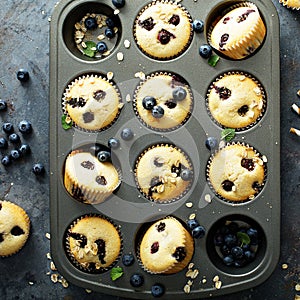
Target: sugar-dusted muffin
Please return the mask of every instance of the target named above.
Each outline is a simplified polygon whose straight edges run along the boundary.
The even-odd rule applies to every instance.
[[[174,129],[184,124],[188,119],[190,117],[193,105],[193,96],[188,84],[180,75],[164,72],[159,73],[154,73],[148,76],[138,87],[135,92],[133,104],[136,113],[141,122],[152,129],[161,131]]]
[[[116,261],[119,257],[121,252],[122,242],[120,233],[114,224],[105,218],[99,215],[86,215],[76,220],[75,220],[66,233],[66,248],[67,254],[73,263],[79,268],[84,271],[94,273],[102,272],[113,266]]]
[[[264,183],[265,175],[265,162],[258,152],[251,147],[247,145],[237,143],[227,145],[212,156],[208,164],[207,171],[208,180],[216,193],[224,199],[236,202],[250,200],[254,199],[256,194],[261,190]]]
[[[78,150],[74,150],[66,157],[64,172],[64,184],[67,191],[77,200],[89,204],[97,204],[102,202],[110,196],[119,185],[121,180],[119,172],[111,162],[100,162],[97,157],[88,152]]]
[[[63,107],[65,112],[71,119],[76,126],[86,130],[98,131],[106,129],[109,126],[116,120],[122,107],[119,91],[111,82],[106,79],[96,75],[88,75],[76,79],[69,84],[63,96]]]
[[[139,13],[134,24],[134,34],[135,40],[140,49],[147,55],[153,58],[161,60],[171,59],[176,57],[183,53],[186,50],[190,43],[192,38],[192,24],[190,15],[184,7],[172,1],[153,1],[144,7]]]
[[[30,220],[27,214],[24,209],[17,205],[13,203],[8,201],[4,201],[0,200],[0,257],[10,256],[18,252],[25,244],[28,238],[30,231]]]
[[[149,227],[143,236],[142,236],[138,251],[141,264],[145,270],[153,274],[173,274],[181,271],[188,265],[192,258],[194,251],[194,242],[191,235],[178,220],[173,217],[168,217],[157,221]]]
[[[284,5],[282,6],[284,6],[291,9],[299,10],[300,8],[300,0],[279,0],[280,3]]]
[[[264,90],[258,81],[253,77],[247,74],[237,73],[225,73],[212,83],[207,95],[207,107],[210,114],[222,127],[226,127],[240,129],[248,128],[258,122],[259,118],[263,115],[265,104],[266,103]]]
[[[226,56],[233,59],[243,59],[256,50],[262,43],[266,34],[266,28],[259,11],[256,5],[250,2],[243,2],[232,6],[226,10],[220,19],[214,24],[210,30],[208,37],[209,42],[213,48],[221,52]]]
[[[182,150],[172,145],[163,144],[161,145],[155,145],[145,150],[137,160],[135,171],[136,182],[140,190],[148,199],[160,202],[168,202],[179,199],[181,197],[187,192],[191,184],[193,171],[191,162]]]

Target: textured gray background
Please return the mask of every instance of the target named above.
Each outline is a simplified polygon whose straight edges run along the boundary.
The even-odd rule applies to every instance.
[[[9,104],[9,110],[5,113],[0,113],[0,125],[7,120],[16,126],[23,118],[32,121],[34,131],[27,141],[32,149],[32,154],[27,158],[7,168],[0,166],[0,198],[20,204],[28,213],[32,222],[31,235],[24,249],[15,256],[0,259],[0,300],[13,299],[120,299],[122,298],[94,293],[89,294],[83,289],[70,284],[69,288],[64,288],[59,284],[52,283],[49,276],[50,262],[46,256],[50,249],[50,244],[45,235],[49,230],[49,143],[48,139],[49,105],[49,22],[56,0],[22,0],[1,0],[0,21],[0,98],[7,100]],[[300,283],[299,274],[300,269],[299,249],[300,245],[299,236],[300,156],[300,138],[289,133],[290,127],[300,128],[300,119],[290,108],[294,102],[300,102],[296,94],[300,87],[300,12],[288,10],[274,0],[273,1],[280,15],[281,35],[281,144],[282,212],[281,257],[274,273],[266,282],[256,288],[231,295],[214,298],[225,300],[235,299],[248,300],[294,299],[296,292],[294,288],[296,283]],[[43,162],[47,170],[45,176],[37,178],[30,170],[34,162]],[[22,85],[16,78],[17,69],[24,67],[30,71],[30,81]],[[289,267],[286,271],[281,268],[282,263],[288,263]]]

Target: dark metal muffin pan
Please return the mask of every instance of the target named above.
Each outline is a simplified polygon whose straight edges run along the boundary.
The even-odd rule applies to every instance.
[[[72,41],[74,24],[88,12],[102,12],[110,14],[115,10],[110,0],[61,0],[54,11],[51,22],[50,53],[50,164],[51,246],[53,259],[60,273],[69,281],[85,288],[109,294],[138,299],[152,299],[151,286],[155,283],[162,283],[166,289],[163,299],[193,299],[226,294],[253,287],[267,279],[275,268],[279,256],[280,238],[280,130],[279,23],[276,10],[270,0],[253,0],[260,10],[267,28],[267,35],[264,43],[254,55],[243,60],[237,61],[221,58],[216,67],[212,67],[198,55],[198,47],[207,42],[206,37],[207,27],[204,33],[194,34],[191,44],[181,56],[173,60],[163,62],[146,57],[138,48],[135,42],[132,30],[134,20],[141,8],[150,1],[134,0],[128,0],[118,15],[120,24],[118,41],[111,54],[103,59],[94,59],[82,55]],[[204,238],[195,241],[195,251],[192,261],[199,274],[194,280],[189,293],[185,293],[183,289],[188,280],[184,271],[173,275],[151,275],[143,271],[136,260],[132,266],[125,267],[121,260],[116,264],[124,269],[124,275],[116,281],[111,281],[109,271],[102,274],[88,274],[76,268],[66,256],[64,245],[65,231],[74,220],[82,215],[100,213],[119,225],[123,240],[123,253],[136,253],[135,246],[141,226],[147,222],[171,214],[186,223],[191,214],[195,213],[198,221],[205,227],[207,232]],[[254,200],[239,204],[233,204],[219,199],[210,188],[206,180],[206,166],[211,153],[205,146],[207,136],[220,137],[221,128],[208,116],[205,104],[205,96],[211,82],[222,73],[230,71],[250,73],[260,81],[266,91],[267,105],[263,118],[255,125],[244,131],[237,132],[233,141],[251,145],[268,159],[267,164],[268,172],[264,188]],[[134,112],[132,102],[135,89],[141,80],[134,75],[139,72],[148,74],[161,71],[174,72],[184,77],[192,88],[194,99],[194,105],[191,118],[181,127],[169,132],[158,132],[145,127],[138,119]],[[113,151],[121,165],[122,175],[122,183],[115,193],[105,202],[94,206],[81,203],[71,197],[65,189],[63,183],[63,174],[64,162],[68,153],[78,147],[98,143],[106,146],[110,137],[118,138],[121,144],[119,149]],[[61,120],[63,114],[61,100],[65,87],[76,77],[93,73],[105,76],[109,72],[114,72],[113,80],[120,90],[124,105],[118,118],[112,126],[100,133],[86,132],[74,127],[68,130],[62,129]],[[133,172],[136,158],[146,148],[157,143],[171,143],[183,149],[190,156],[195,172],[192,187],[181,199],[168,204],[158,204],[145,199],[136,187]],[[239,269],[222,266],[218,260],[212,241],[212,236],[216,226],[224,218],[257,223],[264,233],[264,240],[256,260],[248,266]],[[226,7],[239,1],[200,0],[196,1],[184,0],[180,2],[190,13],[193,19],[202,19],[208,24]],[[135,273],[143,274],[145,281],[139,289],[130,286],[129,277]],[[127,127],[133,129],[134,137],[131,141],[123,141],[120,136],[122,129]],[[222,283],[221,289],[216,289],[213,278],[217,275]],[[117,52],[123,52],[124,61],[117,61]],[[130,40],[130,48],[124,47],[124,40]],[[206,195],[211,195],[211,204],[205,200]],[[192,207],[185,206],[189,202],[193,203]]]

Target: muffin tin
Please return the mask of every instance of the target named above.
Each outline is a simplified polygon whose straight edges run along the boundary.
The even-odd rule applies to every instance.
[[[81,287],[109,294],[138,299],[151,299],[151,285],[161,283],[166,289],[162,299],[186,299],[201,298],[227,294],[256,286],[268,278],[274,269],[279,258],[280,236],[280,126],[279,27],[277,12],[270,0],[256,0],[250,1],[258,6],[267,28],[267,35],[264,43],[258,51],[244,60],[234,61],[222,57],[216,66],[212,67],[198,53],[199,46],[207,42],[206,37],[209,25],[226,7],[242,1],[190,1],[184,0],[180,2],[190,13],[193,19],[205,20],[205,33],[195,33],[188,49],[176,59],[164,61],[155,60],[144,55],[136,45],[132,30],[134,21],[139,12],[149,1],[128,1],[118,14],[118,33],[110,54],[104,57],[91,58],[83,55],[77,48],[74,41],[74,24],[88,12],[101,13],[112,17],[116,11],[110,0],[97,1],[63,0],[56,5],[51,22],[50,53],[50,169],[51,245],[52,257],[60,273],[69,281]],[[266,92],[267,104],[264,114],[257,124],[245,130],[236,132],[233,142],[240,142],[251,145],[267,158],[268,173],[264,187],[254,200],[238,204],[229,203],[217,197],[206,180],[206,167],[212,153],[205,146],[206,137],[211,136],[220,139],[221,128],[212,120],[207,112],[205,97],[211,83],[224,72],[245,72],[251,74],[260,81]],[[148,222],[171,215],[186,223],[193,213],[206,230],[206,237],[195,240],[195,251],[192,261],[199,274],[193,281],[189,292],[183,290],[189,279],[184,271],[171,275],[152,275],[145,272],[138,263],[136,247],[141,233]],[[123,240],[122,254],[131,253],[135,255],[135,263],[129,267],[124,266],[121,259],[115,265],[123,268],[124,275],[115,281],[111,280],[109,270],[100,274],[90,274],[75,267],[66,255],[65,240],[66,230],[74,220],[85,214],[102,214],[119,227]],[[156,131],[143,125],[135,114],[132,101],[141,76],[155,72],[171,72],[181,75],[189,84],[193,92],[194,104],[191,117],[183,126],[167,132]],[[122,171],[122,183],[111,197],[99,205],[88,205],[75,200],[64,188],[63,179],[64,162],[68,154],[74,149],[97,144],[107,147],[107,140],[112,137],[120,139],[120,148],[111,151]],[[63,129],[61,120],[63,115],[62,102],[63,93],[70,82],[85,74],[113,75],[112,79],[120,91],[124,105],[117,119],[112,126],[100,132],[89,132],[73,127],[68,130]],[[191,188],[183,197],[171,203],[161,204],[149,201],[138,191],[133,172],[136,159],[149,145],[169,143],[183,149],[191,159],[194,171],[194,178]],[[222,264],[213,243],[213,238],[218,226],[224,220],[235,220],[259,227],[263,233],[263,239],[255,261],[241,268],[228,267]],[[143,274],[144,284],[136,289],[130,285],[130,276],[136,273]],[[121,137],[121,130],[129,127],[134,133],[133,139],[125,141]]]

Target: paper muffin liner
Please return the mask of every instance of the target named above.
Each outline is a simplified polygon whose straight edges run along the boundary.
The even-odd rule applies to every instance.
[[[256,197],[260,194],[264,187],[267,180],[267,158],[256,150],[254,147],[244,142],[228,142],[223,145],[211,155],[207,163],[206,170],[206,179],[207,183],[210,188],[219,199],[225,202],[232,204],[240,204],[251,201],[255,200]],[[257,190],[255,194],[251,195],[246,199],[242,200],[231,200],[224,197],[218,193],[212,184],[209,177],[211,164],[216,154],[221,151],[227,147],[233,145],[237,145],[245,147],[254,151],[255,155],[259,158],[264,168],[264,177],[262,181],[262,184],[257,187]]]
[[[124,105],[122,101],[120,92],[118,88],[115,84],[115,83],[108,79],[104,76],[96,74],[87,74],[85,75],[79,76],[69,83],[64,92],[62,98],[62,107],[63,113],[70,122],[72,122],[72,126],[84,132],[93,133],[103,132],[104,131],[111,127],[117,120],[121,112],[121,110]],[[80,81],[90,78],[99,78],[109,83],[111,86],[116,92],[119,98],[118,111],[116,115],[112,121],[107,125],[103,127],[96,130],[87,129],[80,126],[71,118],[67,110],[67,108],[68,100],[66,99],[67,95],[67,94],[73,86],[74,86]]]
[[[188,231],[181,223],[176,217],[170,216],[166,216],[166,217],[151,223],[147,228],[141,235],[139,239],[138,243],[136,247],[136,255],[139,266],[146,272],[150,274],[160,274],[165,275],[174,274],[179,272],[183,270],[190,262],[193,256],[194,252],[194,241],[191,235]],[[162,222],[167,219],[172,219],[179,223],[182,226],[183,232],[182,238],[184,238],[184,245],[187,254],[183,261],[179,262],[175,262],[170,266],[163,271],[159,272],[156,272],[148,269],[143,263],[141,259],[140,252],[140,248],[143,236],[150,227],[156,223]]]
[[[193,38],[193,32],[192,23],[193,21],[191,16],[187,9],[179,3],[176,2],[171,0],[153,0],[153,1],[142,8],[135,19],[134,24],[133,31],[133,35],[136,43],[140,51],[146,55],[147,56],[156,60],[163,61],[171,60],[176,58],[183,54],[187,49],[191,43],[191,42]],[[189,20],[190,26],[190,35],[188,40],[186,44],[182,49],[181,51],[171,56],[162,58],[151,55],[146,51],[142,49],[138,43],[135,30],[136,24],[139,18],[144,11],[153,5],[159,4],[157,3],[167,4],[171,4],[181,8],[186,15]]]
[[[279,4],[280,3],[285,7],[292,10],[300,10],[300,4],[299,0],[297,4],[296,1],[298,0],[279,0]]]
[[[103,202],[110,197],[113,193],[120,185],[122,181],[122,173],[120,168],[116,166],[114,166],[118,174],[118,181],[116,185],[111,189],[105,192],[106,191],[95,191],[94,189],[90,189],[86,187],[81,186],[80,183],[76,183],[77,177],[72,177],[64,171],[64,185],[69,194],[75,199],[80,202],[93,205],[99,204]],[[85,151],[79,150],[74,150],[68,155],[73,155],[77,153],[83,152]]]
[[[266,28],[265,24],[260,14],[260,18],[257,23],[252,26],[251,30],[246,33],[244,37],[237,42],[232,46],[226,46],[226,49],[222,50],[216,49],[215,50],[227,57],[236,60],[243,59],[256,52],[261,45],[262,45],[266,35]],[[259,13],[261,13],[257,7],[254,3],[250,2],[241,2],[231,6],[224,10],[222,14],[220,19],[229,12],[236,8],[243,7],[249,7],[249,8],[253,7],[257,8]],[[209,28],[207,36],[208,42],[211,46],[211,34],[214,27],[216,23]],[[247,50],[249,46],[252,49],[250,54]]]
[[[99,274],[107,272],[109,270],[116,265],[120,258],[122,254],[123,248],[123,239],[119,226],[116,225],[112,220],[107,217],[106,216],[94,213],[89,213],[91,214],[86,214],[81,216],[73,221],[68,227],[65,232],[64,239],[64,246],[66,254],[68,258],[75,267],[81,271],[92,274]],[[97,268],[97,267],[92,265],[94,265],[94,263],[88,263],[84,265],[77,260],[72,253],[72,252],[70,248],[70,244],[69,237],[70,231],[79,221],[91,217],[95,217],[103,219],[109,222],[114,226],[117,231],[120,238],[120,249],[119,253],[117,257],[109,266],[105,267],[101,267]]]
[[[4,203],[4,205],[10,207],[11,213],[17,213],[23,220],[26,224],[26,232],[24,232],[23,237],[23,242],[21,243],[19,243],[18,247],[15,248],[15,250],[13,250],[10,248],[8,252],[1,254],[1,251],[0,253],[0,257],[9,257],[17,253],[23,248],[27,241],[30,233],[30,228],[31,224],[30,219],[28,215],[24,209],[18,205],[12,202],[4,200],[0,200],[0,207],[2,207]],[[18,225],[17,223],[16,226]]]
[[[262,98],[262,106],[260,114],[252,123],[246,126],[241,127],[233,128],[236,130],[235,131],[239,132],[247,130],[253,127],[258,124],[263,117],[265,113],[267,105],[267,100],[265,90],[259,80],[255,77],[248,73],[239,71],[232,71],[224,73],[216,78],[210,85],[207,91],[205,103],[207,112],[212,121],[219,127],[223,128],[224,129],[229,127],[227,126],[226,126],[217,121],[212,114],[209,107],[209,95],[213,88],[216,83],[221,79],[227,76],[232,75],[239,75],[247,77],[254,81],[257,85],[260,91]]]
[[[137,87],[135,88],[133,102],[133,108],[136,115],[139,120],[143,125],[152,130],[160,132],[168,132],[173,131],[183,126],[190,118],[192,114],[194,104],[194,100],[192,91],[190,86],[186,80],[184,78],[177,74],[170,72],[166,72],[160,71],[162,72],[156,72],[149,75],[139,83]],[[187,89],[189,94],[191,98],[191,104],[188,112],[184,120],[177,125],[170,128],[159,128],[152,126],[140,117],[140,115],[137,108],[137,95],[139,91],[142,87],[144,83],[151,79],[156,78],[154,77],[159,76],[162,75],[169,76],[173,78],[174,78],[174,86],[183,86]]]
[[[157,147],[171,147],[182,153],[187,160],[189,165],[188,164],[188,169],[192,171],[192,173],[194,173],[193,166],[191,161],[187,154],[180,148],[179,148],[174,145],[165,143],[161,143],[159,144],[155,144],[151,146],[148,147],[140,153],[138,157],[135,162],[134,173],[135,182],[138,190],[144,197],[150,201],[157,203],[164,204],[169,204],[174,202],[180,199],[186,195],[190,189],[192,185],[193,181],[193,177],[189,182],[184,191],[181,192],[178,196],[168,199],[155,199],[144,192],[143,191],[139,184],[137,177],[137,170],[140,160],[146,152]]]

